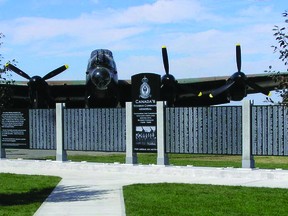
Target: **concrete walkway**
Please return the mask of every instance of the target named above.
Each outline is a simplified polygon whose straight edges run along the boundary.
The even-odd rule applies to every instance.
[[[30,174],[60,176],[62,180],[38,210],[35,214],[40,216],[51,215],[55,216],[62,215],[84,215],[109,215],[114,216],[121,215],[125,215],[125,208],[122,193],[122,186],[137,183],[150,183],[167,182],[201,184],[230,185],[237,185],[246,186],[288,188],[288,170],[270,170],[248,169],[195,167],[189,166],[185,167],[171,166],[143,165],[108,164],[92,163],[44,161],[14,160],[2,159],[0,162],[0,173]]]

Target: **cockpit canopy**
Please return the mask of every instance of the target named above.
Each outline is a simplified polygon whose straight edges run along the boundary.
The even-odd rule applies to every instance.
[[[117,73],[117,70],[115,62],[113,58],[113,55],[111,51],[106,49],[99,49],[92,51],[90,59],[88,63],[87,72],[88,74],[89,72],[89,71],[93,70],[97,67],[102,67],[106,68],[115,74]]]

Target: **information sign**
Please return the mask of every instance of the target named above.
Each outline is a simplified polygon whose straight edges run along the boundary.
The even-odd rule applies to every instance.
[[[134,152],[157,152],[157,116],[156,103],[160,96],[160,89],[161,79],[160,75],[156,74],[147,73],[143,73],[132,76],[132,95],[133,129],[133,148]]]
[[[2,132],[2,148],[29,148],[29,110],[27,109],[16,109],[18,110],[8,111],[4,111],[2,114],[2,126],[1,124]]]

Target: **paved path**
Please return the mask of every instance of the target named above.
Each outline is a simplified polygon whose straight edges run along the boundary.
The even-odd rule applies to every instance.
[[[149,183],[166,182],[189,183],[253,186],[260,187],[269,187],[288,188],[288,171],[280,170],[269,170],[222,168],[188,167],[170,166],[143,165],[108,164],[92,163],[70,162],[42,161],[22,160],[14,160],[2,159],[0,162],[0,172],[8,173],[50,175],[63,177],[59,184],[34,215],[41,216],[50,215],[57,216],[70,215],[79,215],[83,216],[90,215],[109,215],[114,216],[121,215],[125,215],[125,208],[122,193],[122,186],[137,183]]]

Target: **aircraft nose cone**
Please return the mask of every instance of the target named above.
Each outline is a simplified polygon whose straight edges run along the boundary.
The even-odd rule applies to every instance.
[[[108,88],[106,87],[110,84],[111,80],[110,71],[107,69],[103,67],[99,68],[97,68],[92,72],[91,77],[92,83],[100,90],[104,90]]]

